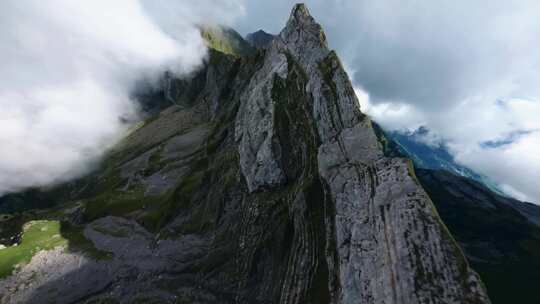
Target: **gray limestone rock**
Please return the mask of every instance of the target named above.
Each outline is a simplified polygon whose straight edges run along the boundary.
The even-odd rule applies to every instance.
[[[384,158],[382,151],[368,118],[361,114],[351,85],[335,54],[328,50],[322,28],[312,19],[304,5],[297,5],[293,10],[288,24],[271,47],[270,54],[285,49],[294,57],[306,73],[309,80],[306,89],[313,97],[313,117],[319,133],[321,144],[318,150],[319,173],[329,185],[336,212],[335,223],[339,286],[335,300],[341,303],[461,303],[489,302],[478,276],[469,268],[461,251],[439,218],[432,203],[416,180],[410,166],[406,160]],[[255,162],[247,160],[247,165]],[[249,185],[249,173],[246,177]]]
[[[261,69],[254,74],[247,88],[240,98],[241,106],[236,120],[235,137],[239,144],[240,164],[248,185],[249,191],[253,192],[263,187],[270,187],[278,185],[284,182],[284,175],[282,170],[279,166],[279,144],[274,132],[275,108],[275,102],[271,93],[273,87],[275,75],[284,78],[287,73],[287,59],[284,53],[275,48],[271,48],[268,53]]]
[[[246,36],[246,41],[253,47],[261,49],[266,49],[271,43],[274,38],[274,35],[267,33],[266,32],[262,30],[258,30],[257,32],[251,33]]]
[[[327,303],[410,304],[490,303],[480,279],[469,266],[462,252],[440,219],[429,197],[419,184],[408,159],[385,157],[369,118],[361,113],[352,85],[335,52],[329,49],[322,29],[304,5],[296,5],[285,28],[266,47],[246,56],[236,57],[212,51],[207,66],[187,80],[167,79],[163,94],[172,105],[130,135],[112,156],[112,168],[98,175],[98,186],[111,179],[115,182],[95,189],[107,189],[107,193],[93,193],[85,209],[96,210],[87,218],[78,216],[76,223],[85,226],[84,234],[97,249],[111,254],[111,260],[96,261],[74,253],[55,250],[36,255],[23,269],[0,283],[0,290],[10,290],[23,283],[30,270],[48,265],[35,287],[13,290],[6,303],[40,301],[43,294],[53,292],[58,303],[113,301],[124,303],[142,302],[187,303]],[[43,255],[55,256],[52,262],[39,265]],[[62,285],[64,278],[75,278],[70,287]],[[91,208],[100,203],[112,209]],[[84,287],[83,280],[99,281]],[[85,266],[74,266],[83,260]]]
[[[83,255],[66,252],[63,247],[58,247],[52,250],[38,252],[29,263],[12,276],[0,282],[0,303],[72,303],[104,290],[111,284],[113,271],[105,262],[97,262]]]

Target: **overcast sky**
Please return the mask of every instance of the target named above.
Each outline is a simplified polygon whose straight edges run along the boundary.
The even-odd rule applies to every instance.
[[[363,110],[388,129],[414,129],[423,125],[436,132],[436,139],[447,142],[456,160],[493,179],[506,191],[521,199],[540,203],[540,55],[540,1],[533,0],[477,1],[456,0],[452,1],[350,0],[315,0],[306,2],[312,14],[324,27],[331,46],[337,50],[348,70],[361,100]],[[278,0],[274,1],[244,1],[244,13],[233,24],[244,34],[259,28],[275,33],[279,32],[294,1]]]
[[[482,1],[315,0],[306,2],[313,15],[324,27],[331,46],[337,50],[348,70],[361,100],[363,110],[388,129],[413,129],[423,125],[432,130],[438,139],[447,142],[458,161],[494,179],[508,192],[521,199],[540,202],[540,109],[540,1],[530,0]],[[68,0],[5,0],[0,5],[0,62],[3,72],[0,77],[0,193],[71,178],[84,172],[126,129],[117,117],[136,117],[137,110],[128,95],[138,76],[153,79],[165,69],[171,69],[180,75],[196,69],[207,54],[195,28],[198,23],[220,23],[235,27],[243,34],[262,28],[276,34],[285,23],[294,1],[280,0],[197,0],[171,1],[129,0],[76,2]]]

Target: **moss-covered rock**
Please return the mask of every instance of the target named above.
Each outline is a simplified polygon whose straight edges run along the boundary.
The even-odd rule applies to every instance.
[[[203,38],[206,42],[208,47],[219,52],[231,55],[238,56],[245,56],[254,53],[254,48],[248,43],[233,29],[221,26],[212,26],[208,25],[201,27],[201,34]]]

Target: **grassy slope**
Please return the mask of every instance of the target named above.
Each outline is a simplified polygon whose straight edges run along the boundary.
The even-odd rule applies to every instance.
[[[45,250],[54,248],[58,246],[63,246],[67,244],[67,240],[60,235],[60,223],[56,221],[39,220],[41,221],[32,221],[25,224],[23,230],[23,234],[21,239],[21,243],[17,246],[13,246],[0,250],[0,278],[11,274],[17,264],[22,264],[28,262],[32,257],[34,255],[41,250]]]
[[[88,256],[95,259],[109,258],[108,253],[97,250],[91,242],[85,238],[81,229],[64,222],[57,220],[33,220],[25,223],[22,229],[21,238],[19,243],[0,250],[0,278],[10,275],[18,265],[23,265],[31,260],[32,257],[41,250],[48,250],[60,246],[72,251],[83,252]]]
[[[215,26],[206,26],[201,29],[201,33],[203,38],[208,46],[210,48],[228,55],[241,56],[250,55],[254,53],[255,51],[237,32],[232,29],[223,27]]]

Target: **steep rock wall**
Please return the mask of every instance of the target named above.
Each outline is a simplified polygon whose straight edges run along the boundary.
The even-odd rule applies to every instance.
[[[73,249],[43,251],[5,280],[0,281],[3,302],[58,303],[134,302],[195,303],[357,303],[390,304],[417,303],[489,303],[481,282],[468,265],[459,248],[439,218],[432,202],[418,183],[408,160],[385,157],[368,117],[362,114],[349,79],[336,54],[329,49],[321,26],[313,19],[304,5],[296,5],[284,30],[267,47],[245,55],[226,54],[212,50],[207,65],[190,79],[165,78],[162,91],[152,96],[162,96],[171,105],[132,133],[106,160],[103,170],[69,187],[80,189],[62,202],[70,211],[59,208],[48,215],[78,226],[97,250],[106,252],[111,256],[102,260],[89,259],[86,252]],[[39,276],[29,283],[33,269],[39,269]],[[89,281],[100,282],[90,289],[84,283]],[[38,267],[44,259],[48,260],[47,267]],[[61,267],[62,261],[71,261],[68,267]]]

